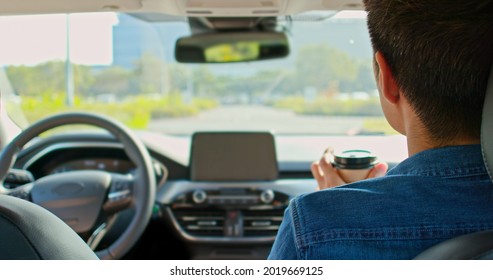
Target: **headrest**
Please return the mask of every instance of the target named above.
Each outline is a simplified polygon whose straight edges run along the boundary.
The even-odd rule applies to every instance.
[[[481,130],[481,142],[483,158],[489,175],[493,181],[493,67],[489,77],[483,110]]]

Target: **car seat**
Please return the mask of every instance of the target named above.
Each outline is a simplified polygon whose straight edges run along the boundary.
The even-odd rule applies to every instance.
[[[493,259],[493,230],[488,230],[457,237],[443,242],[430,248],[418,255],[415,259],[423,260],[440,259],[452,260],[457,259],[461,260],[466,259]],[[493,67],[489,77],[483,110],[481,132],[481,144],[484,162],[490,177],[493,181]]]
[[[6,195],[0,195],[0,259],[14,260],[25,259],[31,260],[42,259],[60,260],[65,259],[88,260],[96,260],[98,258],[88,246],[74,231],[55,215],[41,207],[25,200]]]

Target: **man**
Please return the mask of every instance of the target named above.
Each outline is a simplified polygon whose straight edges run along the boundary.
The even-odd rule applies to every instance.
[[[480,143],[480,128],[482,107],[493,56],[493,0],[446,0],[364,0],[368,15],[368,25],[374,51],[374,70],[382,107],[386,117],[392,127],[407,137],[409,158],[383,176],[345,185],[326,155],[312,166],[312,172],[322,191],[300,196],[291,201],[271,252],[269,259],[411,259],[426,249],[442,241],[464,234],[493,228],[493,188],[482,159]],[[386,164],[377,166],[371,173],[372,178],[386,172]]]

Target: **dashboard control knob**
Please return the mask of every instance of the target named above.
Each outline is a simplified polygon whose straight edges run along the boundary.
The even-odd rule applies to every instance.
[[[207,198],[207,195],[205,191],[201,190],[197,190],[193,192],[192,197],[193,201],[197,204],[201,204],[205,202]]]
[[[271,203],[274,199],[275,194],[274,193],[272,190],[264,190],[266,191],[262,191],[262,193],[260,195],[260,201],[265,204],[267,204]]]

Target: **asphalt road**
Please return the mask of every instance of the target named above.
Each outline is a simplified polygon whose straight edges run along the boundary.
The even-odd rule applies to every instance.
[[[307,116],[302,115],[298,115],[290,111],[260,106],[224,106],[208,111],[203,112],[194,117],[175,118],[171,118],[152,120],[147,129],[157,132],[179,134],[191,134],[196,131],[271,131],[281,134],[354,134],[362,128],[364,118],[360,117]]]

